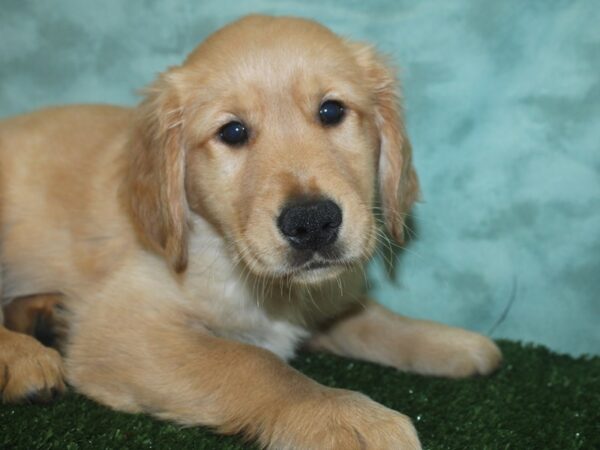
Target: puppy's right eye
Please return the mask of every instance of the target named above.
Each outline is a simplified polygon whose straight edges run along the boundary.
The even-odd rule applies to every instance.
[[[233,146],[240,146],[245,144],[248,140],[248,132],[244,124],[238,121],[231,121],[220,128],[219,132],[219,136],[222,142],[228,145]]]
[[[341,102],[334,100],[327,100],[321,104],[319,111],[319,117],[322,124],[326,126],[332,126],[336,125],[341,122],[345,114],[345,110],[343,105]]]

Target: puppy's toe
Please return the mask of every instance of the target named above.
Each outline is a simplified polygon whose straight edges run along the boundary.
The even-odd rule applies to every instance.
[[[51,403],[60,397],[64,392],[64,388],[55,388],[47,389],[45,388],[41,390],[33,391],[28,392],[26,395],[19,400],[16,400],[24,403],[41,404]]]
[[[0,345],[0,387],[3,402],[11,403],[28,402],[49,402],[56,398],[65,391],[64,376],[62,359],[56,350],[45,347],[34,339],[28,336],[12,333],[11,338]]]
[[[479,343],[475,348],[473,352],[474,368],[474,374],[483,375],[487,375],[493,372],[499,368],[502,362],[502,355],[501,351],[498,347],[492,340],[482,336]]]

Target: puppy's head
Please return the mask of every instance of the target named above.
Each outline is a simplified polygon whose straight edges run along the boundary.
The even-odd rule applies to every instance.
[[[341,39],[327,29],[309,20],[252,16],[231,24],[211,36],[190,55],[184,64],[161,75],[138,110],[132,149],[132,164],[129,172],[132,212],[145,239],[163,252],[176,271],[184,271],[188,256],[187,238],[191,214],[200,215],[220,232],[233,251],[254,273],[313,283],[339,274],[346,266],[370,257],[377,239],[374,209],[378,188],[386,226],[395,239],[402,241],[404,216],[418,195],[418,185],[397,99],[397,88],[394,73],[370,47]]]

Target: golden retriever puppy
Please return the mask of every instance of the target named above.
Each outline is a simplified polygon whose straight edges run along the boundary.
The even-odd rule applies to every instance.
[[[6,120],[0,124],[0,251],[2,299],[60,292],[68,314],[68,336],[62,361],[57,353],[24,334],[0,328],[0,382],[4,401],[17,401],[36,391],[63,390],[63,375],[76,390],[118,410],[147,413],[188,425],[206,425],[224,433],[242,433],[270,449],[417,449],[421,446],[410,420],[358,393],[321,386],[285,364],[299,344],[424,374],[455,377],[489,373],[500,364],[500,351],[488,338],[463,330],[395,315],[367,298],[361,270],[375,248],[379,231],[374,210],[381,204],[385,225],[395,239],[402,241],[404,216],[418,196],[418,184],[398,102],[395,74],[371,47],[344,40],[318,24],[303,19],[251,16],[233,23],[210,36],[180,66],[169,68],[148,90],[146,99],[135,109],[106,106],[74,106],[54,108]]]

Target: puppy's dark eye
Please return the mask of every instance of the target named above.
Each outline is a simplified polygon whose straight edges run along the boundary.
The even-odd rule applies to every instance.
[[[232,146],[240,146],[244,144],[248,141],[248,132],[244,124],[238,121],[231,121],[220,128],[219,132],[219,136],[222,141],[226,144]]]
[[[340,102],[333,100],[327,100],[321,104],[319,111],[319,116],[320,120],[323,125],[330,126],[335,125],[341,122],[345,114],[344,106]]]

